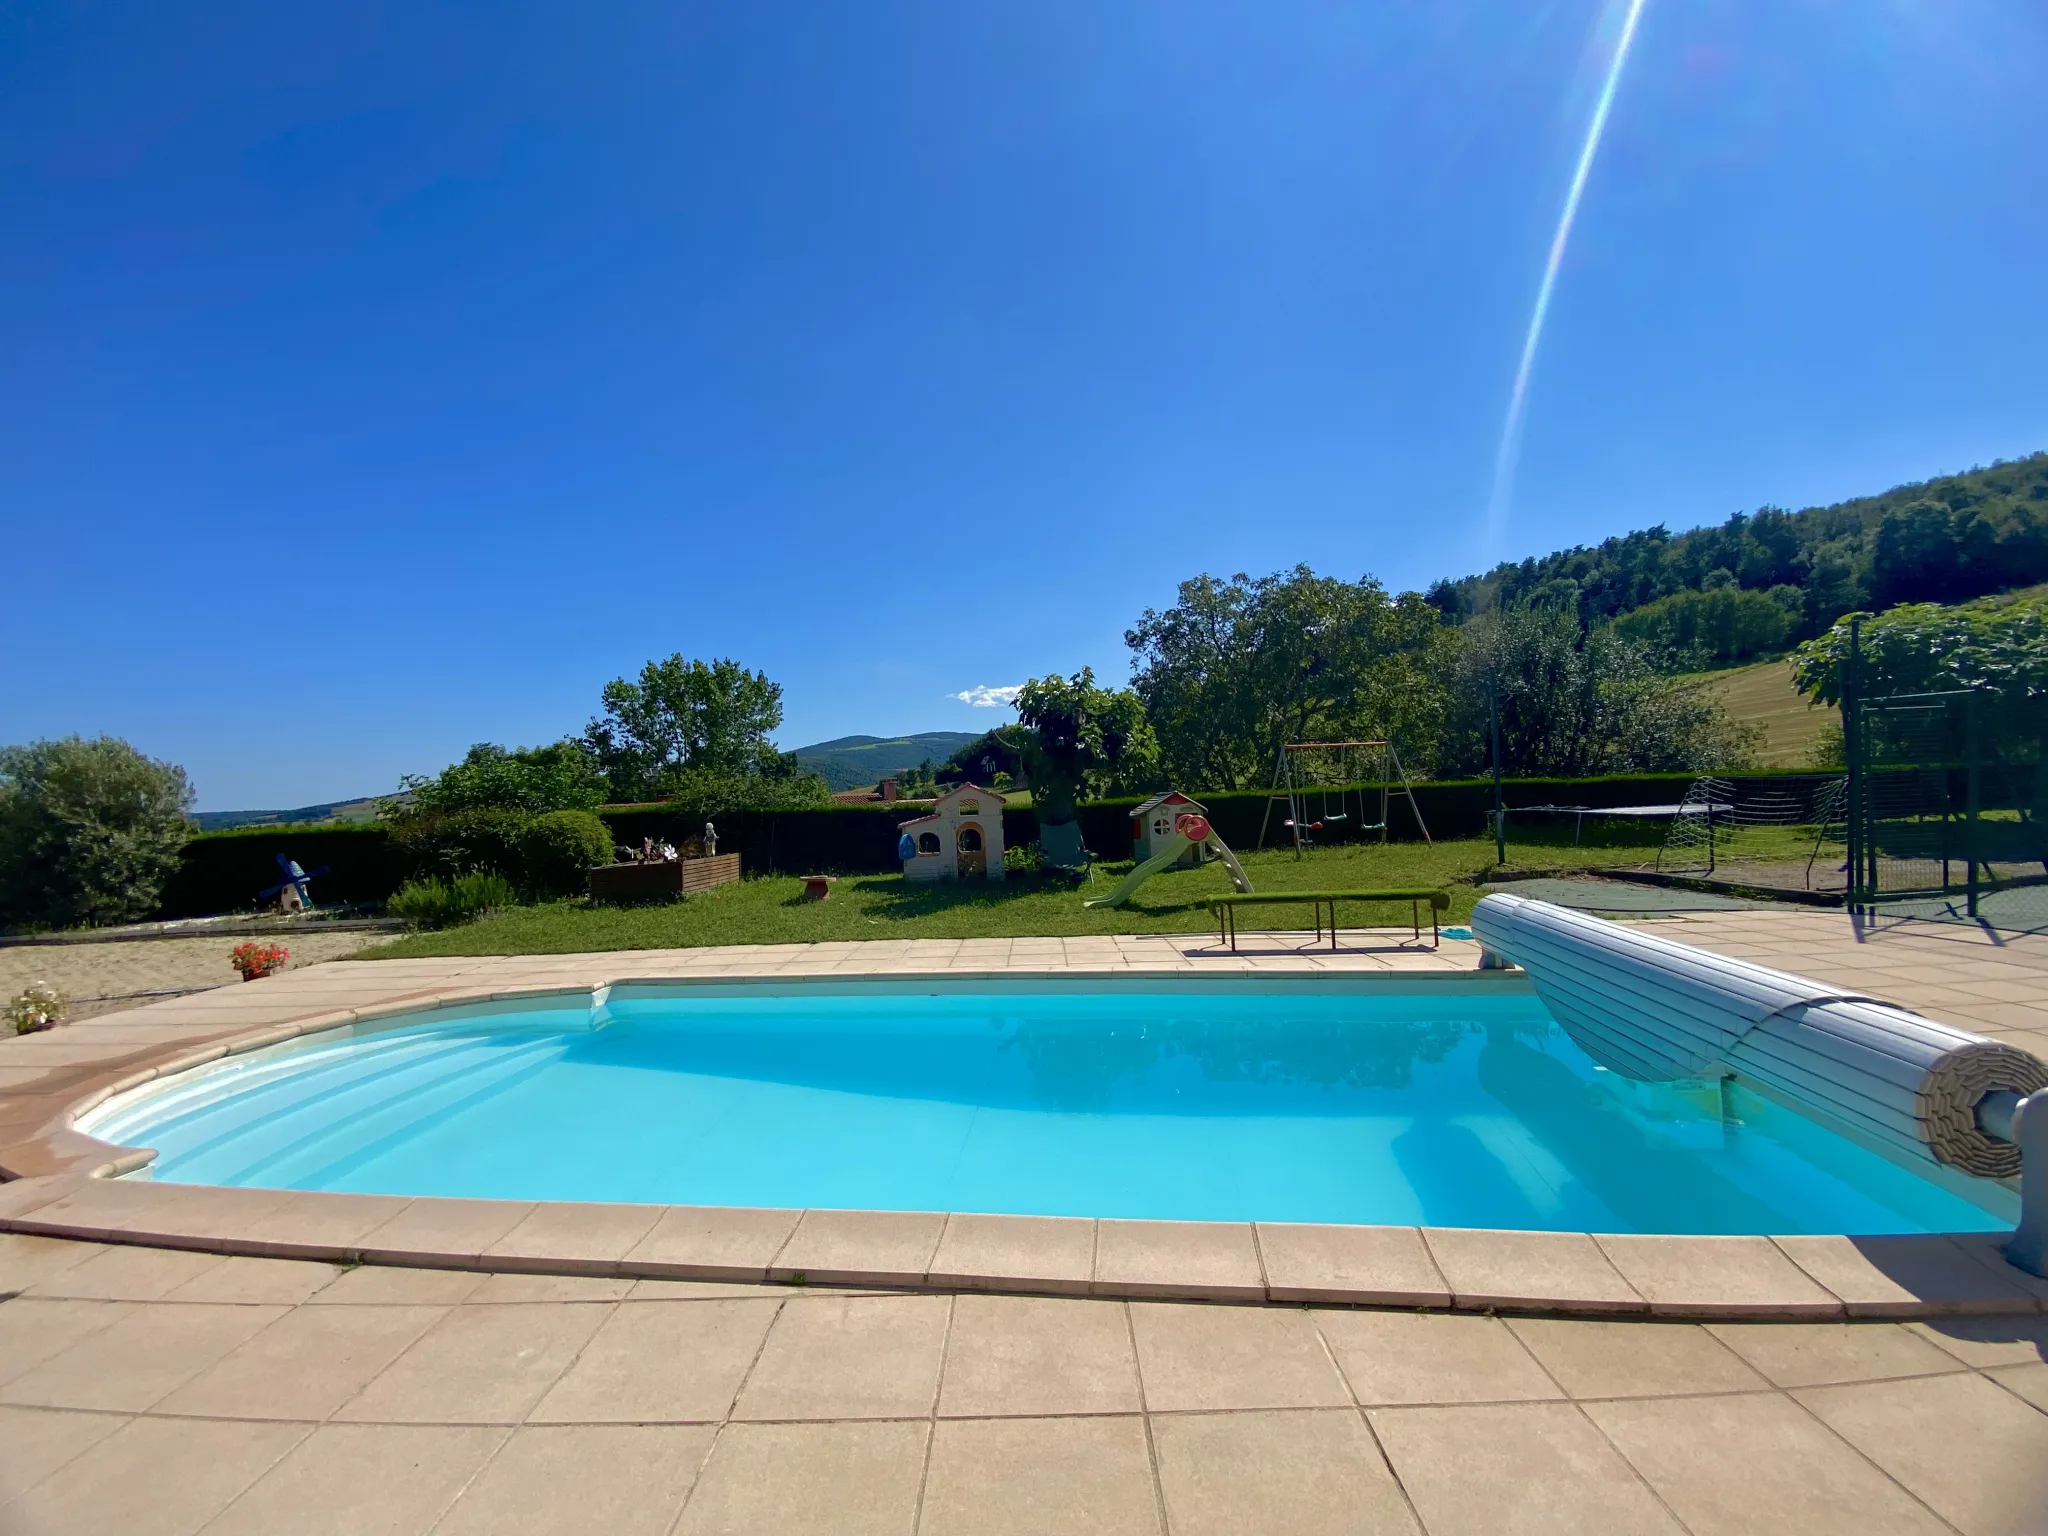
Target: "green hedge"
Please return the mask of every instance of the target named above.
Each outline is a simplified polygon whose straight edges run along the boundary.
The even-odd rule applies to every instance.
[[[281,877],[274,855],[282,851],[310,872],[325,864],[330,872],[313,878],[310,886],[316,904],[381,903],[397,889],[405,869],[382,826],[368,825],[236,829],[199,835],[186,845],[180,867],[167,883],[156,915],[161,918],[204,916],[248,910],[255,906],[258,892],[277,884]]]
[[[314,898],[323,903],[385,901],[405,875],[404,861],[381,826],[242,829],[201,835],[186,846],[182,867],[167,886],[158,916],[181,917],[245,910],[278,878],[273,855],[282,850],[309,870],[325,864],[331,872],[313,881]],[[922,812],[900,802],[775,812],[730,812],[716,817],[720,853],[741,853],[746,874],[863,873],[895,870],[898,824]],[[1602,806],[1677,802],[1695,776],[1681,773],[1580,779],[1520,779],[1503,781],[1504,799],[1510,808],[1543,804]],[[1415,796],[1434,838],[1469,839],[1489,832],[1493,788],[1488,780],[1417,783]],[[659,804],[608,807],[599,812],[617,844],[635,847],[646,837],[678,844],[701,834],[702,823]],[[1220,836],[1239,852],[1256,848],[1270,795],[1259,790],[1198,794]],[[1130,814],[1145,796],[1090,802],[1078,807],[1083,840],[1099,859],[1118,860],[1131,855]],[[1004,841],[1012,847],[1030,844],[1038,835],[1037,815],[1031,808],[1005,808]],[[1405,804],[1396,799],[1391,808],[1391,837],[1402,842],[1418,838]],[[1731,775],[1739,781],[1810,785],[1832,777],[1824,774]],[[1267,844],[1282,845],[1284,809],[1275,804]]]

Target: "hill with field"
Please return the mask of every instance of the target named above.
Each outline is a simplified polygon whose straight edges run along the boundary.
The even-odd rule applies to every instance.
[[[980,738],[974,732],[936,731],[887,738],[868,735],[852,735],[796,748],[793,753],[802,768],[822,775],[835,792],[875,784],[883,776],[903,773],[928,761],[939,765],[960,748]]]
[[[1687,593],[1767,595],[1786,617],[1782,635],[1751,653],[1762,654],[1820,633],[1842,614],[1859,609],[1881,610],[1906,602],[1954,603],[2048,580],[2048,451],[1821,507],[1790,511],[1770,507],[1676,535],[1660,525],[1517,563],[1505,563],[1482,575],[1437,582],[1427,596],[1454,623],[1498,606],[1527,602],[1574,606],[1587,621],[1617,619]]]

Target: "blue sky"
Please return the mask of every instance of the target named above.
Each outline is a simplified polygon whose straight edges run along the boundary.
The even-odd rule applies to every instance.
[[[0,629],[0,740],[112,731],[191,770],[203,809],[296,804],[385,789],[483,739],[535,743],[582,727],[604,681],[658,654],[734,655],[786,685],[785,746],[848,732],[984,727],[999,717],[948,696],[1086,663],[1121,681],[1124,627],[1188,575],[1294,564],[1405,587],[1658,521],[1682,528],[1763,504],[1809,505],[2048,446],[2047,11],[2003,0],[1649,0],[1567,251],[1530,383],[1519,470],[1496,550],[1483,530],[1502,418],[1543,263],[1625,7],[1615,0],[1394,0],[1378,4],[847,4],[16,3],[0,9],[0,520],[12,620]]]

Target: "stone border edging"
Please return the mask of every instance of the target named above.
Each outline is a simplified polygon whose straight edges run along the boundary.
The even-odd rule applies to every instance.
[[[273,1258],[624,1278],[990,1291],[1222,1302],[1341,1305],[1692,1320],[1806,1320],[2038,1314],[2048,1309],[2048,1284],[2005,1264],[1997,1235],[1730,1237],[1264,1223],[1193,1222],[872,1211],[786,1210],[369,1196],[113,1181],[151,1161],[154,1152],[102,1143],[75,1131],[75,1119],[112,1098],[166,1076],[312,1034],[455,1006],[596,995],[606,984],[438,987],[360,1007],[322,1010],[196,1046],[166,1049],[155,1062],[91,1082],[29,1145],[43,1161],[0,1186],[0,1231]],[[948,982],[1088,979],[1091,971],[943,972]],[[744,977],[633,977],[625,985],[732,986]],[[1476,975],[1395,975],[1388,985],[1473,984]],[[845,984],[846,975],[760,977],[777,985]],[[1187,980],[1187,972],[1120,969],[1119,980]],[[1333,979],[1329,973],[1258,970],[1246,979]],[[903,981],[911,972],[862,979]]]

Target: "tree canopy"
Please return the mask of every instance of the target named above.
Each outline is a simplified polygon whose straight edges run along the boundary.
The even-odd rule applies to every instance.
[[[1112,690],[1097,686],[1091,669],[1085,668],[1068,679],[1054,675],[1026,682],[1016,703],[1023,728],[1021,744],[1041,822],[1061,823],[1073,820],[1075,803],[1084,796],[1100,796],[1144,782],[1157,761],[1157,745],[1142,702],[1130,690]]]
[[[411,803],[396,802],[390,815],[442,815],[481,809],[515,810],[535,815],[562,810],[593,810],[607,800],[608,782],[594,754],[581,742],[572,738],[545,747],[512,749],[489,743],[474,744],[462,760],[432,777],[406,776],[402,781]]]
[[[809,778],[778,752],[769,737],[783,719],[782,686],[728,658],[687,661],[679,654],[645,664],[636,682],[618,677],[602,690],[603,713],[591,721],[583,739],[605,771],[615,801],[673,798],[693,777],[699,784],[761,778]]]
[[[184,769],[146,756],[127,742],[107,736],[89,740],[77,736],[0,749],[0,923],[55,926],[102,925],[138,919],[152,911],[194,828],[188,818],[193,796]]]
[[[1860,646],[1863,686],[1868,697],[1965,689],[1984,689],[2012,702],[2037,701],[2048,710],[2048,596],[2034,596],[2015,601],[1984,599],[1960,605],[1907,604],[1878,615],[1853,615],[1861,621]],[[1801,691],[1827,703],[1840,703],[1852,621],[1846,617],[1800,649],[1795,658],[1795,682]]]
[[[1719,583],[1764,595],[1784,586],[1797,590],[1801,611],[1790,639],[1819,635],[1846,612],[1907,602],[1953,602],[2048,580],[2048,452],[1795,513],[1771,507],[1675,535],[1661,525],[1546,556],[1500,565],[1483,575],[1440,581],[1429,590],[1429,601],[1454,622],[1520,602],[1569,602],[1589,623],[1621,616],[1683,591],[1709,591]]]

